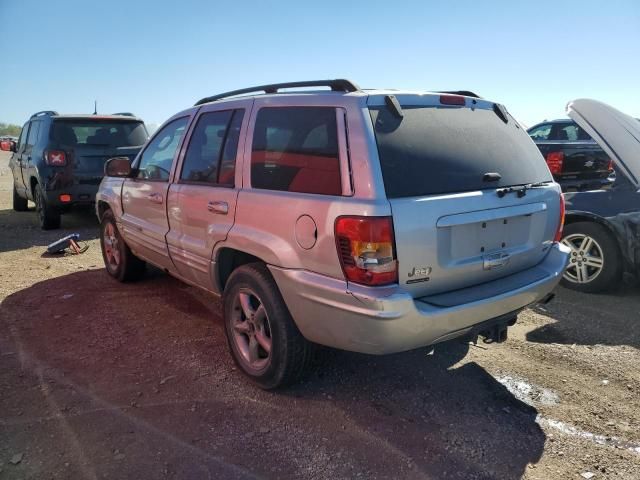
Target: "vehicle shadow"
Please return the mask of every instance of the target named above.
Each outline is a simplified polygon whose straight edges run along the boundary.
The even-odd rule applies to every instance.
[[[2,234],[0,238],[0,253],[10,251],[30,248],[36,246],[46,246],[55,241],[72,233],[79,233],[81,241],[96,239],[99,234],[99,227],[94,210],[90,208],[79,209],[62,216],[62,223],[60,229],[44,231],[38,226],[36,212],[32,208],[26,212],[17,212],[11,209],[0,210],[0,230]]]
[[[245,379],[230,360],[217,299],[153,270],[141,282],[118,284],[100,268],[49,279],[12,294],[0,304],[0,383],[3,387],[0,404],[0,458],[10,458],[17,451],[26,452],[25,461],[13,468],[16,476],[37,478],[53,472],[65,477],[156,478],[165,475],[183,478],[242,478],[259,477],[350,478],[356,476],[386,478],[521,478],[528,464],[540,460],[546,437],[536,422],[537,410],[520,402],[479,365],[461,360],[466,346],[454,344],[430,357],[423,350],[382,357],[376,357],[325,349],[307,381],[279,392],[262,392]]]
[[[638,285],[624,283],[614,292],[603,294],[585,294],[561,287],[556,288],[556,296],[553,301],[546,305],[540,305],[533,307],[535,311],[556,321],[527,333],[526,340],[539,343],[549,343],[589,345],[627,345],[640,349],[640,289]]]

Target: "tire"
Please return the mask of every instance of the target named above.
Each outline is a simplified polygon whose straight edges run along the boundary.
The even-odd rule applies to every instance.
[[[562,286],[585,293],[592,293],[603,292],[614,288],[621,282],[623,266],[619,249],[615,239],[612,235],[604,226],[591,222],[576,222],[565,226],[562,243],[572,249],[568,266],[561,281]]]
[[[134,255],[118,231],[114,216],[111,210],[106,210],[102,216],[100,230],[100,240],[103,258],[107,272],[113,277],[121,282],[133,281],[141,278],[145,271],[146,263]]]
[[[13,209],[14,211],[23,212],[28,210],[28,200],[25,198],[20,197],[16,189],[15,184],[13,186]]]
[[[242,266],[233,271],[227,283],[223,297],[225,331],[231,353],[236,365],[255,383],[263,389],[268,390],[293,384],[303,378],[313,359],[314,345],[303,337],[294,322],[270,273],[263,263],[250,263]]]
[[[36,213],[37,213],[40,226],[43,230],[51,230],[60,228],[61,220],[61,215],[59,211],[47,205],[45,197],[40,185],[36,183],[34,194],[34,200],[36,207]]]

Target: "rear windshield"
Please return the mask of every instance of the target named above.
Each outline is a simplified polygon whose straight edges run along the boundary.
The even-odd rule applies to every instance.
[[[552,181],[548,168],[538,149],[524,130],[518,127],[511,117],[506,125],[493,110],[461,108],[411,107],[402,105],[403,117],[398,119],[387,107],[371,107],[370,112],[374,127],[387,198],[395,198],[470,191],[514,185]],[[486,182],[482,180],[486,173],[500,173],[500,181]]]
[[[75,119],[71,120],[56,120],[51,130],[51,140],[60,144],[72,146],[81,145],[88,145],[115,147],[141,146],[146,142],[148,135],[144,124],[139,121],[112,121],[82,120]]]

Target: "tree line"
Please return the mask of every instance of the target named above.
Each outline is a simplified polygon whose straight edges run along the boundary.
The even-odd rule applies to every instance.
[[[21,131],[21,127],[17,125],[9,124],[1,122],[0,123],[0,136],[14,136],[18,137],[19,136]]]

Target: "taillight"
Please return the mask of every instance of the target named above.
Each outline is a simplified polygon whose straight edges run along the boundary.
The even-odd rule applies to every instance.
[[[64,151],[54,150],[47,150],[44,155],[46,164],[52,166],[66,166],[66,155]]]
[[[562,170],[564,158],[564,152],[549,152],[546,157],[546,161],[550,172],[554,175],[561,174]]]
[[[564,194],[560,193],[560,215],[558,227],[554,239],[555,242],[561,242],[563,234],[563,229],[565,217],[565,201]]]
[[[614,165],[613,160],[610,159],[608,163],[607,169],[609,172],[613,172],[614,170]]]
[[[335,231],[338,253],[343,271],[348,281],[366,285],[383,285],[397,282],[397,263],[394,251],[394,244],[393,225],[391,217],[364,217],[346,216],[337,218],[335,225]]]
[[[463,106],[467,103],[466,102],[464,97],[459,95],[441,95],[439,99],[441,104],[448,105],[454,105]]]

